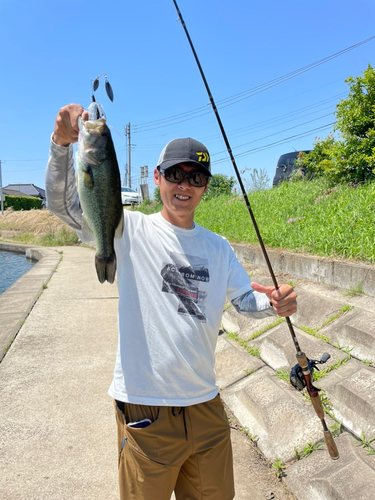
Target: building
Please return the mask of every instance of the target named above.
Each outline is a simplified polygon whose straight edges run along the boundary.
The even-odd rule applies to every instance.
[[[17,196],[23,196],[36,197],[45,200],[45,190],[36,186],[33,184],[11,184],[3,187],[3,194]]]

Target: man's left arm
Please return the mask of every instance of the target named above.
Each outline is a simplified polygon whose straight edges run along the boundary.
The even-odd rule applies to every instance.
[[[288,285],[282,285],[276,290],[274,286],[264,286],[251,281],[252,290],[249,291],[231,301],[237,312],[252,318],[260,319],[265,317],[277,315],[283,317],[288,317],[295,313],[297,309],[297,303],[296,301],[297,295],[292,286]]]

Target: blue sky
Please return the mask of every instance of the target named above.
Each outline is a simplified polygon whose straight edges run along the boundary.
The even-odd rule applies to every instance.
[[[114,91],[114,103],[109,101],[104,91],[104,78],[95,94],[106,110],[108,122],[117,132],[112,132],[122,177],[127,159],[124,126],[131,123],[131,148],[132,187],[138,186],[141,166],[148,165],[151,176],[161,150],[169,140],[178,137],[192,137],[205,143],[211,154],[213,173],[235,176],[205,89],[172,0],[107,1],[67,0],[61,2],[0,0],[1,92],[1,113],[0,153],[3,186],[13,183],[33,183],[44,189],[44,174],[55,117],[60,107],[73,101],[88,107],[91,94],[91,80],[105,71]],[[375,65],[375,39],[308,71],[260,93],[245,92],[316,62],[374,36],[375,3],[371,0],[358,0],[354,8],[353,2],[333,0],[311,2],[268,0],[262,2],[199,0],[179,0],[178,4],[201,62],[240,170],[244,172],[245,183],[251,169],[265,169],[272,182],[278,156],[295,149],[310,149],[316,136],[325,137],[333,128],[335,105],[348,94],[347,77],[360,75],[369,64]],[[150,191],[154,189],[153,180],[149,178]],[[220,102],[244,92],[233,100]]]

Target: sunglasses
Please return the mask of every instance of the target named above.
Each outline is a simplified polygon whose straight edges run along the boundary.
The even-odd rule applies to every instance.
[[[182,183],[186,177],[191,186],[196,187],[205,187],[209,180],[210,175],[205,174],[199,171],[195,171],[187,173],[179,167],[171,167],[166,169],[158,168],[158,169],[163,176],[168,182],[175,183]]]

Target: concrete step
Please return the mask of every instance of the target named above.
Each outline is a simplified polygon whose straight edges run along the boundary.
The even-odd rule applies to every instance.
[[[272,369],[268,367],[263,367],[237,383],[224,390],[221,394],[223,400],[230,408],[243,427],[248,429],[249,434],[256,440],[259,448],[268,460],[282,459],[286,462],[292,460],[295,455],[295,447],[299,450],[304,448],[308,442],[316,443],[324,437],[321,422],[317,417],[312,406],[305,397],[285,382],[277,377]],[[327,421],[328,425],[332,425],[332,421]]]
[[[216,380],[220,390],[224,389],[246,377],[250,374],[264,366],[264,363],[256,357],[248,355],[245,349],[241,350],[232,345],[224,336],[220,336],[217,343],[216,354],[216,362],[215,366],[216,374]]]
[[[247,341],[253,337],[255,337],[262,331],[280,323],[280,318],[273,316],[261,319],[252,319],[238,313],[237,312],[234,307],[231,307],[223,313],[222,320],[222,325],[225,331],[228,332],[235,333],[241,339]]]
[[[355,359],[351,359],[343,365],[329,373],[315,384],[326,391],[327,399],[330,403],[331,411],[337,421],[341,422],[350,431],[360,439],[363,435],[368,439],[375,437],[375,369],[367,366]],[[375,441],[373,444],[375,450]]]
[[[321,327],[332,318],[341,314],[341,310],[346,304],[344,299],[340,301],[321,296],[306,290],[300,288],[296,290],[298,294],[298,310],[291,318],[292,323],[300,327],[304,326],[312,329]]]
[[[220,336],[218,376],[223,376],[222,371],[226,371],[227,380],[223,380],[222,398],[231,409],[240,423],[257,442],[259,449],[270,462],[280,459],[287,465],[285,481],[289,489],[301,500],[344,500],[355,498],[366,500],[374,498],[375,474],[375,441],[369,443],[375,436],[375,368],[370,364],[375,362],[375,302],[373,297],[348,297],[338,290],[326,287],[321,284],[314,284],[312,293],[304,282],[302,287],[297,288],[299,311],[292,318],[296,335],[302,349],[310,359],[319,359],[325,351],[332,357],[321,368],[320,378],[313,383],[322,390],[321,397],[327,413],[325,419],[328,426],[337,432],[336,442],[341,458],[333,462],[327,451],[324,442],[322,425],[311,404],[286,381],[275,376],[277,371],[289,371],[296,362],[296,351],[286,322],[276,324],[277,318],[254,320],[238,314],[234,308],[228,308],[223,315],[222,327],[229,334]],[[296,462],[296,452],[311,447],[315,448],[311,455]],[[260,358],[250,355],[248,347],[256,348]],[[361,440],[369,446],[367,451],[360,446]],[[253,281],[264,282],[261,276]],[[227,364],[223,358],[228,355]]]
[[[331,344],[337,345],[349,351],[351,355],[362,361],[367,361],[375,363],[375,313],[355,308],[349,311],[339,318],[321,330],[320,333],[328,337]]]
[[[287,324],[285,322],[269,330],[257,338],[247,343],[258,348],[262,360],[274,370],[289,370],[297,363],[296,356],[296,350]],[[319,360],[324,352],[327,352],[331,357],[325,364],[320,366],[320,370],[324,370],[337,364],[341,358],[341,361],[349,356],[343,352],[320,339],[306,333],[294,326],[294,330],[301,348],[305,352],[309,359]]]
[[[297,496],[298,500],[373,500],[375,495],[375,455],[369,455],[367,451],[348,433],[343,433],[335,440],[340,451],[340,460],[331,460],[325,446],[314,452],[306,458],[295,463],[285,470],[285,481],[289,489]]]

